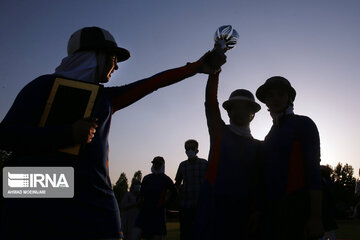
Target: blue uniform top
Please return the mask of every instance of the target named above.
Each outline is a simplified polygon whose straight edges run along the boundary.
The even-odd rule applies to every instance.
[[[321,189],[320,164],[320,147],[319,134],[316,125],[309,117],[292,114],[284,115],[279,123],[273,125],[270,131],[264,140],[263,149],[264,168],[265,172],[266,194],[268,200],[278,200],[297,191],[305,189]]]
[[[60,153],[56,150],[73,145],[71,125],[44,127],[39,127],[40,119],[55,78],[62,76],[44,75],[34,80],[24,87],[16,98],[12,106],[0,125],[0,149],[10,150],[14,152],[14,158],[7,164],[13,166],[74,166],[75,180],[75,195],[73,199],[6,199],[6,204],[3,224],[11,236],[25,234],[25,236],[66,236],[81,236],[81,238],[119,237],[121,231],[119,209],[113,192],[109,174],[109,162],[108,155],[109,151],[108,138],[112,114],[136,101],[157,89],[174,83],[196,74],[201,62],[195,62],[179,68],[168,70],[153,76],[124,86],[104,88],[94,117],[98,119],[96,133],[91,143],[86,144],[81,154],[76,156]],[[31,215],[31,221],[26,218],[13,218],[14,215],[22,216],[25,212]],[[19,228],[23,227],[24,231],[12,231],[14,227]],[[41,225],[42,231],[37,231]]]

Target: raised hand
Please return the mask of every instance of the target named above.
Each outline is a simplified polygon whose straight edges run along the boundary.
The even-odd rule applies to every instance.
[[[224,54],[224,50],[219,47],[215,47],[212,51],[208,51],[206,54],[201,57],[199,61],[202,63],[200,68],[199,71],[200,73],[213,74],[219,71],[220,71],[221,67],[225,62],[226,64],[226,55]]]

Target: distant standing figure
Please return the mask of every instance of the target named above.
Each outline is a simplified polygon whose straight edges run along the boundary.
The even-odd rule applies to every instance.
[[[322,239],[323,240],[334,240],[336,239],[334,230],[338,228],[335,218],[335,202],[333,190],[333,181],[332,181],[330,176],[331,176],[332,169],[327,166],[322,165],[320,166],[322,181],[322,186],[323,198],[322,203],[323,211],[322,216],[324,228],[325,233]]]
[[[320,143],[318,130],[314,122],[308,117],[294,114],[293,109],[296,92],[288,80],[283,77],[275,76],[266,80],[266,82],[257,89],[256,94],[257,98],[267,106],[273,121],[273,125],[265,138],[263,145],[263,154],[265,186],[265,192],[267,200],[267,220],[268,234],[267,239],[286,240],[290,239],[297,240],[320,238],[323,234],[323,229],[321,212],[322,208],[322,201],[320,167]]]
[[[139,212],[138,201],[138,197],[140,192],[141,186],[141,182],[137,180],[136,180],[131,183],[130,191],[125,194],[122,200],[121,205],[121,213],[122,229],[124,236],[125,240],[134,240],[138,239],[136,238],[138,234],[138,229],[135,229],[135,222],[137,218]]]
[[[179,189],[180,197],[180,240],[186,240],[190,239],[194,223],[196,208],[201,186],[204,180],[208,165],[207,160],[197,157],[198,149],[198,143],[195,139],[190,139],[185,142],[185,151],[188,159],[180,163],[177,172],[175,180],[175,186]]]
[[[165,239],[166,231],[166,207],[167,203],[173,200],[177,195],[177,191],[173,182],[165,173],[165,162],[163,157],[157,156],[152,161],[153,164],[151,169],[152,173],[145,176],[143,179],[140,192],[140,200],[142,205],[136,225],[138,227],[142,229],[142,237],[147,240],[158,240]]]
[[[356,182],[355,191],[355,204],[353,217],[356,217],[360,218],[360,167],[359,170],[359,177]]]

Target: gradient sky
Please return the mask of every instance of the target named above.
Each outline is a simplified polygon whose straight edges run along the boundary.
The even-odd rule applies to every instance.
[[[245,88],[253,92],[271,76],[280,75],[288,78],[297,92],[295,103],[295,113],[312,117],[320,131],[322,164],[348,163],[354,167],[356,178],[360,163],[360,115],[359,111],[360,69],[360,0],[316,0],[306,1],[234,0],[184,0],[180,1],[162,0],[65,0],[59,1],[37,0],[28,1],[12,0],[1,0],[0,8],[0,121],[4,118],[19,91],[29,82],[40,75],[52,73],[66,55],[67,41],[73,32],[85,26],[98,26],[109,30],[114,36],[119,46],[127,48],[131,53],[131,58],[120,65],[107,86],[123,85],[152,75],[167,69],[177,67],[198,59],[213,46],[213,35],[218,26],[230,24],[241,34],[238,45],[227,53],[228,58],[220,76],[219,103],[225,101],[234,89]],[[166,173],[173,179],[180,162],[186,159],[183,145],[185,140],[192,138],[199,140],[199,157],[208,158],[209,140],[204,109],[204,95],[207,76],[202,73],[176,84],[159,90],[114,115],[109,139],[110,145],[110,175],[114,184],[122,171],[131,179],[134,171],[141,170],[144,175],[150,173],[151,161],[157,155],[164,156],[166,163]],[[262,108],[251,124],[253,137],[263,140],[270,128],[272,121],[265,106],[261,104]],[[228,123],[227,113],[222,110],[222,118]]]

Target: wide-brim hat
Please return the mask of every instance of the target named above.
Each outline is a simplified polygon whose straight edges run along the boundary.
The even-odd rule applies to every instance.
[[[296,96],[296,92],[294,88],[292,87],[290,83],[286,78],[279,76],[274,76],[266,80],[266,82],[257,89],[256,94],[257,99],[262,102],[265,103],[265,98],[267,93],[269,89],[274,88],[285,88],[288,92],[290,99],[292,102],[294,101]]]
[[[261,106],[257,103],[255,101],[254,95],[249,91],[245,89],[239,89],[232,92],[228,100],[223,103],[222,105],[225,110],[229,110],[229,109],[234,102],[243,101],[241,102],[246,102],[251,108],[254,113],[258,112],[261,108]]]
[[[131,56],[128,50],[124,48],[118,47],[116,42],[114,38],[109,31],[98,27],[85,27],[73,33],[68,41],[68,45],[67,49],[68,55],[70,55],[75,52],[82,51],[90,50],[101,51],[105,51],[116,55],[117,59],[117,62],[121,62],[126,60]]]

